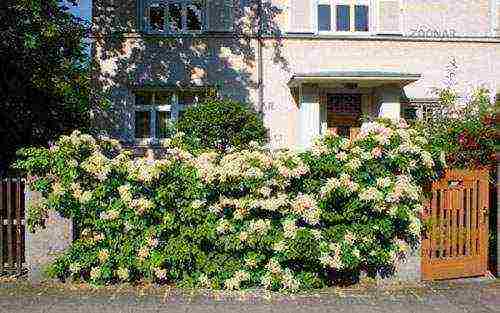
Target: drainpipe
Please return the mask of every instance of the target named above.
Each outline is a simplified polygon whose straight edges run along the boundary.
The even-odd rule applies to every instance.
[[[262,27],[262,0],[258,0],[258,6],[257,10],[258,16],[258,30],[257,34],[258,46],[258,109],[259,113],[263,113],[264,98],[263,79],[263,50]]]

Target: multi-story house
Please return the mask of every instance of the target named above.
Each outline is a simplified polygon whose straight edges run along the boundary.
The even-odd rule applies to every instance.
[[[185,108],[199,100],[208,92],[250,103],[263,114],[270,133],[271,147],[307,147],[313,138],[331,128],[346,135],[356,132],[363,115],[394,118],[419,116],[435,99],[431,88],[443,86],[451,59],[456,66],[450,79],[456,80],[458,89],[465,92],[468,86],[481,84],[495,93],[500,93],[500,0],[239,0],[93,0],[94,59],[98,66],[95,74],[96,82],[113,96],[112,110],[101,117],[102,127],[125,142],[137,145],[153,146],[166,137],[165,126],[180,116]]]

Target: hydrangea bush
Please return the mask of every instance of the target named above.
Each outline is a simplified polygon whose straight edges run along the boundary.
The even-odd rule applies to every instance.
[[[26,149],[17,165],[29,173],[32,188],[41,192],[43,197],[36,207],[29,208],[29,226],[39,226],[49,210],[54,210],[66,217],[73,218],[80,233],[66,253],[57,259],[50,269],[51,275],[64,279],[81,279],[99,284],[133,281],[144,279],[183,286],[233,290],[242,288],[261,287],[273,290],[297,290],[323,287],[331,284],[341,273],[392,268],[419,240],[424,185],[437,177],[444,164],[439,155],[431,155],[427,140],[404,123],[394,125],[386,120],[364,124],[358,139],[349,140],[331,133],[316,140],[310,151],[299,153],[286,150],[269,152],[255,144],[250,144],[247,150],[224,154],[209,152],[193,155],[182,148],[182,134],[177,134],[168,144],[166,157],[159,160],[134,159],[113,140],[98,140],[77,132],[63,137],[49,149]]]

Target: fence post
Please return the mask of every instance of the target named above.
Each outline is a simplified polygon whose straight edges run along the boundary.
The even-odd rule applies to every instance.
[[[55,258],[66,250],[71,243],[73,238],[73,229],[71,221],[60,216],[55,212],[51,211],[45,221],[45,228],[41,229],[37,229],[34,233],[30,232],[26,226],[25,241],[26,265],[28,272],[28,279],[35,282],[43,280],[45,277],[43,271]],[[25,216],[25,220],[27,220],[26,213],[31,205],[36,205],[37,201],[40,201],[41,195],[37,192],[31,191],[26,184],[25,201],[26,205]]]
[[[496,249],[497,249],[496,253],[497,265],[497,276],[500,277],[500,211],[498,207],[498,204],[500,199],[500,195],[499,191],[500,191],[498,182],[500,178],[500,152],[496,152],[496,179],[495,183],[497,200],[496,202],[497,224],[497,245]]]

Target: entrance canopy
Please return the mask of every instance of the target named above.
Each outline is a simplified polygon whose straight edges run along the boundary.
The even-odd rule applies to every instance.
[[[360,87],[376,87],[387,84],[397,84],[401,86],[405,86],[418,80],[421,78],[421,74],[408,73],[393,71],[363,70],[326,70],[328,71],[323,71],[303,73],[297,73],[292,76],[288,84],[291,88],[299,86],[303,84],[331,84],[335,85],[342,84],[347,84],[351,83],[356,84]]]
[[[296,130],[297,136],[297,147],[306,148],[311,145],[312,139],[320,135],[329,129],[344,134],[354,134],[360,126],[360,117],[364,114],[374,117],[380,117],[398,120],[401,115],[401,99],[404,93],[404,87],[409,84],[415,82],[421,78],[421,74],[415,74],[391,71],[365,70],[331,70],[318,72],[300,73],[293,75],[288,83],[292,94],[298,107],[297,116],[298,121]]]

